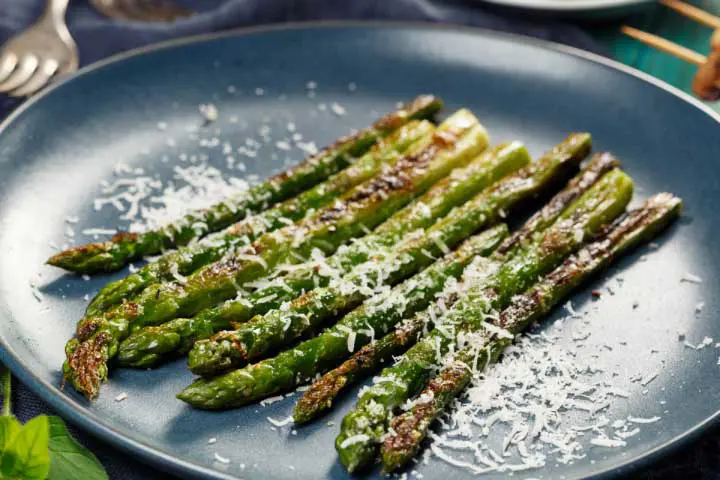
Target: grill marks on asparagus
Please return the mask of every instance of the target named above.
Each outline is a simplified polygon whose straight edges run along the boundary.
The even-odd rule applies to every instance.
[[[316,374],[335,366],[349,355],[346,343],[351,331],[356,333],[355,344],[359,346],[371,340],[359,331],[371,327],[377,335],[383,335],[396,325],[402,318],[426,307],[436,292],[442,289],[442,284],[431,287],[423,282],[434,282],[432,270],[427,270],[393,289],[389,295],[366,303],[346,316],[343,320],[323,334],[275,357],[207,382],[196,382],[179,395],[181,399],[199,408],[225,408],[246,403],[293,387],[298,380],[297,373],[302,367],[304,378],[311,378]],[[423,237],[402,247],[405,252],[414,250],[420,254],[425,246],[431,251],[438,252],[441,241],[449,246],[454,245],[499,217],[502,210],[543,190],[549,183],[553,183],[578,165],[587,149],[578,147],[590,143],[590,136],[586,134],[575,134],[536,162],[503,179],[453,211],[430,228]],[[198,360],[216,362],[224,367],[238,351],[231,342],[219,342],[215,344],[216,350],[208,350],[211,355],[199,354],[208,342],[196,342]],[[256,381],[253,377],[254,373],[261,376]]]
[[[238,287],[265,274],[292,252],[309,257],[313,248],[319,248],[328,254],[347,240],[364,232],[364,228],[372,228],[459,165],[466,163],[487,145],[487,133],[470,112],[462,109],[447,120],[448,127],[456,130],[457,143],[449,147],[447,137],[439,137],[424,149],[443,153],[435,158],[419,154],[407,157],[415,162],[400,161],[387,172],[354,188],[328,209],[345,213],[339,221],[323,221],[324,209],[296,224],[264,235],[250,245],[241,249],[224,260],[202,268],[182,282],[151,285],[132,301],[116,306],[104,314],[101,320],[91,317],[83,319],[77,330],[85,332],[87,323],[97,326],[94,335],[101,331],[106,333],[101,342],[91,337],[93,350],[77,349],[77,341],[71,341],[66,349],[68,357],[64,376],[90,398],[96,396],[100,384],[94,381],[75,380],[73,365],[89,363],[99,350],[106,361],[116,355],[119,344],[133,328],[162,323],[182,315],[190,315],[236,295]],[[89,384],[95,385],[89,392],[84,386]],[[98,377],[104,380],[107,367]],[[347,198],[361,198],[353,204]],[[337,212],[329,216],[338,220]],[[392,190],[396,184],[401,190]],[[77,369],[83,373],[88,369]],[[363,193],[356,197],[358,191]]]
[[[323,224],[333,223],[345,216],[354,205],[359,205],[366,200],[375,203],[387,197],[390,191],[408,195],[412,193],[416,177],[427,169],[435,158],[441,151],[454,145],[458,142],[463,132],[453,129],[449,129],[445,132],[433,132],[431,144],[417,153],[400,158],[393,168],[394,174],[381,175],[376,180],[360,186],[340,202],[323,210],[322,214],[315,218],[315,222],[308,225],[308,229],[318,228]]]
[[[179,394],[178,398],[199,408],[218,409],[242,405],[288,390],[337,364],[337,360],[349,356],[348,340],[350,332],[356,332],[355,345],[359,346],[368,343],[375,332],[382,335],[399,322],[402,318],[426,307],[442,289],[449,278],[457,278],[474,258],[488,256],[507,235],[507,226],[499,225],[465,241],[461,247],[437,261],[423,272],[395,287],[389,294],[365,303],[347,315],[339,322],[317,336],[281,353],[277,356],[214,378],[198,380]]]
[[[589,136],[577,133],[537,162],[454,210],[426,232],[425,238],[406,238],[399,249],[373,253],[373,246],[388,248],[404,234],[400,225],[406,219],[422,228],[468,198],[446,199],[441,196],[451,191],[452,177],[420,199],[437,205],[422,223],[416,206],[406,208],[367,237],[369,242],[357,242],[325,264],[337,263],[329,286],[302,296],[290,304],[268,303],[290,315],[290,337],[263,337],[259,318],[237,329],[259,335],[249,342],[234,332],[223,332],[210,339],[228,345],[244,363],[317,327],[324,318],[344,312],[371,296],[370,300],[318,336],[272,358],[216,378],[195,382],[178,397],[200,408],[223,408],[242,405],[287,389],[336,365],[359,345],[361,350],[313,384],[295,408],[295,420],[304,423],[331,406],[333,400],[345,387],[416,342],[398,364],[383,371],[382,380],[362,396],[357,409],[345,417],[336,445],[341,460],[351,472],[368,465],[382,442],[384,471],[394,471],[413,457],[433,420],[472,379],[471,366],[496,360],[515,335],[547,312],[575,287],[626,250],[660,231],[678,215],[682,202],[669,194],[659,194],[606,227],[602,225],[624,209],[632,193],[632,181],[617,169],[618,161],[609,154],[596,154],[577,178],[500,245],[507,228],[498,227],[468,240],[455,252],[448,251],[474,231],[505,216],[506,211],[558,178],[589,152]],[[78,338],[67,343],[66,377],[89,398],[95,395],[122,338],[135,329],[196,311],[228,298],[299,251],[294,263],[318,249],[330,255],[344,242],[360,234],[356,225],[366,219],[371,228],[466,159],[444,159],[454,164],[440,168],[436,158],[459,144],[471,127],[435,131],[415,153],[398,158],[403,148],[393,142],[418,125],[433,129],[423,122],[408,123],[409,118],[425,116],[440,107],[435,98],[421,98],[354,136],[344,138],[292,170],[279,174],[233,200],[248,203],[240,216],[264,210],[203,243],[174,253],[133,280],[109,297],[100,296],[88,309],[99,308],[78,325]],[[145,234],[118,233],[108,242],[85,245],[57,255],[49,261],[76,271],[110,270],[169,244],[179,245],[228,225],[227,211],[234,207],[226,203],[192,213],[182,221]],[[269,206],[312,186],[347,165],[353,152],[362,153],[379,141],[371,150],[392,165],[381,175],[358,186],[380,168],[379,160],[341,173],[270,210]],[[488,255],[497,246],[488,276],[465,280],[464,288],[440,295],[444,281],[456,279],[475,256]],[[197,335],[211,333],[233,309],[208,308],[196,331],[176,318],[178,332],[186,330],[180,344],[188,345]],[[398,405],[424,387],[434,364],[457,344],[461,347],[404,415],[391,419]],[[100,310],[120,301],[148,285],[172,276],[178,281],[150,287],[137,298],[99,314]],[[447,254],[425,271],[391,290],[378,288],[413,275],[442,253]],[[287,224],[324,205],[355,184],[354,189],[294,226]],[[312,273],[302,280],[330,281],[318,272],[301,266],[287,271]],[[436,296],[443,305],[421,312]],[[586,237],[603,232],[574,255]],[[516,294],[544,274],[548,274],[521,295]],[[374,342],[375,335],[394,329],[392,333]],[[198,218],[206,220],[201,232],[196,229]],[[338,275],[354,267],[348,276],[339,279]]]
[[[368,282],[376,286],[391,285],[415,273],[431,263],[432,259],[445,253],[442,248],[453,248],[467,236],[484,226],[494,223],[499,216],[499,208],[480,208],[480,214],[466,212],[460,217],[467,223],[458,228],[455,220],[432,227],[424,237],[411,239],[397,246],[391,254],[378,256],[327,287],[313,290],[293,301],[288,308],[272,311],[264,317],[257,317],[247,324],[235,330],[218,333],[209,340],[197,342],[190,353],[189,365],[194,374],[211,375],[232,367],[241,365],[247,361],[262,356],[269,350],[276,349],[309,330],[319,327],[325,320],[357,305],[373,292],[364,288]],[[523,192],[528,195],[536,191],[539,185],[531,184],[524,186]],[[524,174],[536,170],[525,168]],[[483,202],[479,202],[482,207],[487,205]],[[380,278],[378,272],[384,273]]]
[[[619,160],[611,154],[603,152],[594,155],[580,174],[572,179],[564,189],[550,200],[544,207],[539,210],[519,229],[514,232],[498,249],[498,254],[505,254],[530,242],[534,234],[550,225],[571,202],[578,198],[594,184],[603,175],[614,168],[619,167]]]
[[[566,168],[576,166],[587,151],[588,135],[579,134],[572,136],[538,162],[527,166],[494,186],[471,201],[459,207],[430,228],[422,237],[403,243],[397,250],[396,254],[376,260],[377,270],[385,273],[382,284],[386,283],[391,285],[416,272],[432,262],[431,258],[441,256],[445,249],[453,248],[474,232],[497,221],[503,212],[522,200],[540,191]],[[352,272],[338,282],[322,289],[316,289],[295,300],[289,309],[272,311],[265,317],[256,319],[236,330],[222,332],[207,340],[198,341],[190,352],[188,364],[193,373],[204,375],[214,375],[224,370],[242,365],[248,361],[263,356],[269,351],[282,346],[308,331],[318,327],[327,319],[351,308],[363,301],[369,294],[356,287],[368,276],[363,273]],[[371,281],[378,283],[374,276]]]
[[[89,244],[60,252],[49,259],[47,263],[78,273],[92,273],[113,271],[121,268],[129,262],[146,256],[160,253],[164,249],[186,244],[192,240],[223,228],[243,218],[248,212],[255,213],[263,210],[274,204],[297,194],[346,167],[351,157],[363,154],[378,140],[412,119],[418,119],[430,117],[441,108],[442,102],[436,97],[425,95],[417,98],[402,108],[383,117],[372,126],[361,131],[354,135],[342,138],[316,155],[252,188],[209,208],[189,213],[176,222],[142,234],[117,234],[108,241]],[[198,230],[198,224],[205,224],[204,228]]]
[[[294,411],[295,422],[306,422],[330,408],[334,399],[342,390],[372,371],[413,344],[422,332],[431,326],[431,318],[425,312],[403,322],[396,330],[376,342],[367,345],[336,369],[329,372],[310,387],[299,401]],[[564,210],[599,180],[600,176],[619,165],[618,159],[609,154],[601,153],[594,156],[580,173],[571,179],[565,188],[557,194],[540,210],[512,235],[508,237],[494,253],[494,257],[508,256],[534,237],[540,234],[559,217]],[[445,300],[446,306],[450,306],[455,300]]]
[[[331,408],[334,401],[341,392],[365,376],[374,372],[384,363],[389,361],[408,347],[417,341],[427,326],[426,319],[421,315],[416,315],[400,324],[393,332],[372,343],[367,344],[338,367],[330,371],[314,382],[298,401],[293,411],[293,419],[295,423],[307,423]]]
[[[132,334],[121,344],[118,359],[121,364],[142,367],[152,365],[166,357],[184,353],[192,346],[192,342],[224,328],[240,328],[235,324],[240,324],[255,316],[280,307],[284,302],[291,301],[305,290],[325,286],[337,275],[348,272],[352,267],[366,261],[373,253],[384,252],[404,235],[429,226],[437,219],[445,215],[455,206],[461,204],[504,176],[528,164],[530,154],[518,141],[495,147],[479,156],[464,168],[455,170],[413,203],[396,213],[373,232],[348,245],[342,247],[321,266],[313,262],[240,299],[227,302],[219,307],[208,310],[191,319],[177,319],[156,327],[147,327]]]
[[[620,216],[599,235],[578,252],[564,261],[562,265],[546,276],[531,290],[513,300],[513,304],[501,313],[496,323],[500,327],[514,333],[519,333],[541,316],[547,313],[568,293],[592,275],[603,269],[619,256],[661,232],[680,215],[683,201],[669,193],[659,193],[646,200],[643,205]]]
[[[368,180],[398,160],[406,150],[418,142],[428,140],[435,127],[429,121],[411,121],[377,143],[364,155],[349,166],[318,185],[269,209],[238,222],[223,232],[209,236],[197,243],[163,255],[157,262],[151,263],[122,279],[110,283],[99,292],[87,308],[86,315],[101,312],[129,297],[151,284],[164,280],[171,280],[176,275],[187,276],[203,266],[218,260],[231,249],[248,244],[263,234],[276,230],[299,220],[309,212],[323,207],[352,188]]]
[[[681,208],[681,200],[669,194],[661,193],[650,198],[643,206],[620,217],[597,238],[568,259],[523,294],[513,298],[510,306],[501,312],[494,324],[512,334],[520,333],[549,312],[556,305],[583,282],[613,261],[616,257],[656,235],[679,215]],[[490,361],[495,359],[510,342],[507,338],[498,338],[490,333],[485,338],[458,352],[450,363],[433,379],[418,397],[426,400],[417,403],[408,411],[394,419],[392,423],[392,434],[386,436],[382,446],[383,468],[388,472],[396,470],[406,464],[420,449],[420,445],[433,421],[468,384],[472,379],[473,375]]]
[[[503,308],[508,304],[512,296],[529,287],[536,278],[549,272],[579,247],[583,237],[594,235],[605,224],[611,221],[623,211],[632,196],[632,180],[619,170],[613,170],[605,175],[569,207],[553,225],[543,234],[543,238],[512,256],[487,280],[471,287],[465,296],[458,301],[442,319],[442,328],[436,326],[434,331],[407,351],[398,365],[383,370],[380,377],[388,380],[375,385],[361,397],[356,408],[343,418],[340,435],[336,438],[336,447],[341,461],[350,472],[361,470],[372,463],[376,455],[379,443],[388,430],[390,417],[396,408],[422,388],[431,371],[426,367],[432,364],[436,357],[444,355],[455,341],[455,335],[471,333],[481,328],[487,315],[492,311]],[[362,438],[362,441],[348,442],[349,438]]]
[[[326,208],[295,226],[290,226],[278,231],[279,235],[266,236],[272,241],[263,242],[262,240],[255,242],[242,253],[255,256],[263,256],[267,251],[275,253],[277,250],[293,248],[302,256],[309,256],[311,249],[317,247],[329,254],[340,242],[334,242],[328,247],[323,239],[316,241],[317,232],[324,233],[323,237],[331,237],[338,228],[339,221],[351,218],[357,212],[379,210],[390,202],[407,203],[417,192],[418,182],[422,180],[440,152],[445,151],[459,141],[463,132],[455,131],[452,136],[454,142],[449,142],[447,136],[433,135],[433,142],[419,152],[402,158],[387,172],[355,188],[333,205]],[[245,257],[234,255],[224,261],[217,262],[208,268],[198,271],[193,277],[200,279],[200,283],[213,283],[215,279],[227,277],[244,268],[248,261]],[[357,225],[347,225],[351,227],[357,229]],[[264,260],[270,265],[269,258]],[[364,226],[371,228],[373,224]],[[256,278],[260,275],[252,275]]]

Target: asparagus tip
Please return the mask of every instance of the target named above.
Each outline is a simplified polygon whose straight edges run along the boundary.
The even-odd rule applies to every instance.
[[[125,265],[124,260],[116,258],[113,254],[114,250],[120,245],[128,244],[132,244],[138,240],[138,233],[119,232],[114,235],[107,241],[91,243],[68,249],[60,252],[50,257],[45,263],[76,273],[91,273],[110,272],[115,271]]]
[[[212,385],[208,384],[204,379],[197,379],[176,395],[176,398],[190,405],[195,408],[206,410],[211,410],[219,408],[222,408],[222,405],[218,406],[214,400],[218,400],[214,397]]]
[[[46,264],[58,267],[71,272],[78,273],[94,273],[99,271],[95,266],[98,258],[104,258],[108,253],[111,247],[111,242],[98,242],[72,248],[57,253],[46,260]]]
[[[421,423],[426,414],[425,412],[431,404],[420,404],[413,409],[400,416],[395,418],[393,422],[393,428],[394,434],[386,437],[381,447],[381,455],[383,467],[383,472],[390,473],[403,467],[419,450],[420,445],[419,442],[425,435],[418,435],[422,430]]]
[[[75,388],[89,400],[93,400],[97,397],[101,383],[105,381],[107,375],[106,354],[107,347],[104,335],[99,335],[98,337],[89,339],[74,345],[72,351],[68,352],[67,360],[64,365],[64,377],[63,381],[70,381]]]
[[[333,375],[331,373],[314,382],[310,388],[297,403],[294,409],[293,414],[294,422],[300,424],[307,423],[332,407],[333,400],[347,383],[347,377],[344,375]]]
[[[203,376],[212,376],[226,371],[232,368],[242,367],[248,360],[248,354],[247,350],[242,342],[238,341],[232,331],[224,331],[216,334],[209,339],[197,341],[194,345],[188,356],[188,367],[192,373]]]

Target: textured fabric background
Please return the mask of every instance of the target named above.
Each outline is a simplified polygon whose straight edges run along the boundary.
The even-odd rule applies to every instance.
[[[520,33],[568,44],[599,53],[605,53],[605,49],[577,27],[552,21],[532,19],[503,15],[484,9],[478,0],[175,0],[201,13],[173,23],[153,23],[119,22],[106,19],[91,7],[86,0],[71,0],[67,18],[69,28],[79,47],[82,66],[123,50],[178,37],[245,26],[296,21],[329,20],[402,20],[440,22],[475,26]],[[0,44],[35,21],[43,10],[45,0],[0,0]],[[0,94],[0,118],[4,117],[18,102]]]
[[[605,50],[578,27],[546,19],[531,18],[499,13],[485,7],[477,0],[218,0],[198,0],[181,2],[202,13],[171,24],[146,24],[109,21],[96,12],[84,1],[72,1],[68,14],[68,22],[71,32],[79,46],[82,66],[112,54],[132,48],[177,37],[244,26],[294,21],[341,19],[406,20],[452,23],[520,33],[555,41],[603,54]],[[705,436],[703,440],[632,477],[667,479],[683,476],[687,478],[720,478],[720,462],[717,454],[720,450],[720,438],[715,433]],[[96,454],[105,466],[112,479],[124,480],[169,478],[166,474],[156,471],[108,445],[71,427],[72,432]],[[0,0],[0,44],[22,29],[34,22],[41,12],[45,2],[41,0]],[[26,388],[14,382],[13,411],[23,422],[40,413],[55,413]],[[9,113],[19,102],[0,95],[0,119]]]

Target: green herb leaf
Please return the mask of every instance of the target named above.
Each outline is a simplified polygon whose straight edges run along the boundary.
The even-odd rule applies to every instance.
[[[50,460],[48,452],[49,436],[49,426],[48,417],[43,415],[33,418],[24,425],[7,446],[0,457],[0,476],[11,478],[21,478],[25,480],[44,480],[47,476],[50,464]]]
[[[90,451],[73,439],[62,420],[58,417],[50,416],[49,421],[49,432],[50,468],[48,480],[73,480],[77,479],[90,480],[107,480],[108,476],[99,461]]]
[[[0,416],[0,456],[21,429],[22,426],[18,420],[11,416]]]

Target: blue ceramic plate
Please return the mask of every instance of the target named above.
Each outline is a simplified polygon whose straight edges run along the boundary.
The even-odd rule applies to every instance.
[[[22,381],[74,423],[160,467],[183,475],[210,478],[345,478],[332,448],[340,419],[354,402],[355,392],[344,399],[330,416],[291,435],[288,428],[274,430],[265,417],[284,418],[289,414],[294,398],[222,413],[195,411],[173,397],[193,379],[180,360],[153,371],[116,370],[97,401],[90,404],[70,389],[59,389],[64,346],[85,306],[84,295],[96,292],[109,278],[83,279],[43,266],[43,262],[66,238],[68,228],[75,229],[77,244],[92,240],[84,228],[116,226],[119,214],[114,208],[92,209],[92,201],[118,161],[144,169],[147,175],[168,179],[181,154],[208,155],[208,162],[225,168],[222,142],[230,139],[237,148],[265,122],[281,133],[290,120],[306,138],[324,144],[418,94],[430,92],[445,98],[448,110],[469,106],[487,126],[496,141],[522,139],[536,155],[576,130],[593,132],[596,148],[616,152],[637,183],[637,198],[668,189],[686,200],[686,218],[660,238],[658,250],[635,252],[599,281],[573,297],[577,307],[589,311],[582,326],[592,334],[596,363],[610,382],[630,391],[630,398],[619,398],[601,413],[611,418],[661,416],[662,420],[645,426],[620,449],[588,446],[585,458],[564,465],[550,460],[545,468],[524,473],[524,477],[571,478],[622,471],[707,427],[717,415],[720,398],[718,352],[713,343],[699,351],[684,345],[678,331],[694,346],[707,336],[720,340],[716,292],[720,291],[720,224],[716,208],[720,192],[720,125],[718,116],[687,96],[655,80],[610,61],[575,50],[520,37],[470,30],[409,25],[381,26],[344,24],[271,27],[185,40],[127,54],[89,68],[27,103],[0,128],[0,357]],[[200,135],[222,139],[217,148],[187,133],[202,122],[197,105],[210,102],[218,106],[220,118]],[[416,468],[428,478],[472,478],[470,474],[433,458]],[[247,174],[266,175],[283,164],[285,156],[268,153],[247,161]],[[590,288],[614,289],[593,304],[589,300]],[[332,101],[344,106],[345,116],[331,112]],[[317,82],[315,97],[308,96],[307,82]],[[690,274],[703,278],[700,284],[681,280]],[[560,349],[574,342],[569,337],[557,342]],[[227,464],[215,461],[215,452],[231,461]],[[290,151],[291,159],[302,158],[298,150]],[[508,473],[494,473],[487,478],[502,478]]]

